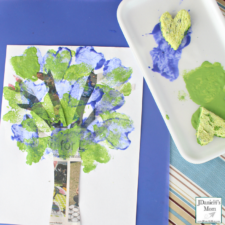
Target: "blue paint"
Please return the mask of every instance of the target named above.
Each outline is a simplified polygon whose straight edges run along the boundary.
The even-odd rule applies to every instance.
[[[79,100],[81,98],[86,82],[88,78],[86,75],[85,77],[83,77],[79,79],[72,85],[71,90],[69,94],[72,98]],[[73,106],[75,106],[74,104]]]
[[[179,6],[180,5],[181,5],[183,1],[184,0],[180,0]]]
[[[115,69],[122,66],[122,63],[120,59],[118,58],[114,58],[110,60],[107,60],[104,65],[103,71],[103,75],[106,76],[108,72],[109,73],[113,71],[113,69]]]
[[[13,136],[11,136],[11,139],[14,140],[21,142],[25,142],[23,143],[27,144],[26,141],[26,140],[34,138],[38,138],[38,130],[35,131],[37,132],[32,132],[28,131],[24,128],[23,128],[21,124],[13,124],[11,127],[12,133],[13,131]],[[25,116],[24,114],[23,120],[29,119],[33,119],[31,118],[33,117],[27,114]]]
[[[122,107],[123,106],[125,102],[123,94],[116,90],[111,90],[109,91],[110,101],[104,94],[100,101],[97,102],[95,106],[95,114],[98,115],[103,113],[107,111],[114,111]],[[119,100],[116,105],[115,103],[118,98]]]
[[[77,48],[75,58],[76,56],[76,62],[77,64],[84,63],[90,65],[91,65],[92,68],[96,70],[101,68],[105,62],[105,59],[103,54],[101,53],[97,53],[94,49],[93,47],[87,46],[85,47],[79,47]]]
[[[86,104],[89,104],[93,107],[91,108],[95,108],[96,103],[99,102],[104,94],[103,90],[98,87],[96,87],[93,92],[89,99],[88,103]]]
[[[69,93],[71,91],[72,87],[69,81],[65,80],[59,80],[61,81],[56,81],[55,84],[56,89],[60,100],[61,99],[62,99],[64,94],[67,93]]]
[[[152,34],[155,40],[158,45],[158,47],[152,48],[154,49],[149,52],[152,57],[153,62],[153,66],[152,71],[160,73],[162,76],[172,81],[176,80],[178,78],[179,74],[178,64],[182,54],[182,49],[183,49],[190,44],[191,38],[191,31],[189,30],[187,34],[182,41],[181,45],[179,47],[176,51],[173,49],[171,47],[167,42],[162,35],[160,27],[160,23],[158,23],[154,28],[151,34]]]
[[[43,67],[45,62],[44,58],[43,58],[40,50],[38,49],[40,48],[35,48],[37,49],[37,53],[36,53],[38,58],[38,62],[40,65],[40,71],[38,72],[43,72]]]
[[[52,57],[56,59],[58,56],[61,60],[61,63],[67,63],[67,65],[68,69],[72,61],[72,55],[71,50],[65,47],[59,47],[56,53],[55,54],[52,52],[48,51],[43,58],[44,59],[40,59],[40,54],[36,54],[38,55],[38,62],[41,63],[40,66],[40,71],[42,67],[43,72],[47,74],[48,72],[46,68],[44,71],[44,67],[46,63],[46,60],[50,57]],[[71,55],[70,56],[69,58],[65,57],[64,56],[65,52],[67,52]]]
[[[123,70],[128,71],[130,68],[123,66],[121,60],[118,58],[112,58],[114,59],[107,60],[104,65],[103,70],[103,74],[105,77],[107,81],[107,85],[111,86],[109,87],[114,87],[119,86],[127,82],[128,82],[131,77],[131,76],[124,82],[119,81],[119,79],[116,83],[114,79],[112,76],[108,76],[108,74],[112,72],[115,69],[119,67],[125,69]]]
[[[54,154],[52,149],[50,148],[46,148],[44,153],[41,159],[42,160],[46,159],[50,154],[53,154],[55,158],[56,156]],[[57,150],[57,152],[58,152],[58,151]]]
[[[109,119],[104,121],[100,121],[98,117],[94,122],[89,125],[86,131],[84,131],[82,135],[82,139],[97,143],[100,142],[107,140],[113,147],[114,149],[121,150],[126,150],[129,146],[131,142],[128,136],[134,129],[133,124],[131,123],[127,126],[122,126],[121,123],[123,121],[128,121],[128,120],[117,118]],[[120,136],[120,138],[117,143],[112,143],[110,137],[112,134],[116,136]],[[100,132],[96,131],[96,126],[99,128]],[[104,130],[104,134],[103,136],[101,132],[103,128]]]
[[[37,101],[41,101],[48,92],[49,88],[47,87],[46,86],[44,82],[37,84],[36,84],[30,80],[25,80],[24,82],[19,84],[21,89],[21,92],[26,91],[31,94],[35,96],[39,100]],[[23,99],[23,103],[26,104],[27,102],[27,101],[24,97]]]

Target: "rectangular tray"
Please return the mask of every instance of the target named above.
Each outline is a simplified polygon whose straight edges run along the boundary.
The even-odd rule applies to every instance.
[[[184,81],[182,76],[185,70],[189,71],[198,67],[205,61],[213,62],[220,62],[225,69],[225,23],[224,18],[215,0],[130,0],[123,0],[120,5],[117,12],[117,16],[119,23],[128,43],[131,48],[133,53],[143,72],[146,81],[151,91],[160,111],[180,153],[187,161],[198,164],[208,161],[220,155],[225,153],[225,140],[222,138],[214,137],[214,140],[206,146],[201,146],[197,143],[195,131],[191,124],[191,120],[192,114],[196,111],[199,106],[188,97],[186,101],[180,101],[178,98],[178,91],[184,91],[188,94]],[[160,16],[166,11],[170,12],[174,17],[180,9],[190,10],[190,14],[192,22],[192,26],[191,43],[182,52],[182,56],[179,62],[179,76],[175,81],[171,82],[157,73],[152,71],[149,66],[152,68],[152,60],[150,52],[157,45],[152,35],[149,35],[152,31],[154,27],[159,21]],[[169,115],[169,120],[166,119],[166,115]]]

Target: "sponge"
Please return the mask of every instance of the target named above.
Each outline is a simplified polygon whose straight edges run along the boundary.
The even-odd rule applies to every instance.
[[[200,113],[196,136],[197,136],[197,141],[201,146],[206,145],[213,140],[214,135],[216,136],[225,138],[225,123],[224,119],[221,118],[213,113],[209,111],[203,107],[200,107]]]
[[[165,39],[171,46],[174,50],[177,50],[181,43],[184,37],[188,30],[191,26],[191,19],[189,13],[185,10],[180,10],[177,14],[174,19],[172,17],[169,12],[165,12],[160,18],[161,29],[163,36]]]

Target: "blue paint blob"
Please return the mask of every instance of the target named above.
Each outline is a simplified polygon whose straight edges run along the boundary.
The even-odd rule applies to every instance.
[[[100,101],[96,103],[95,108],[95,114],[98,115],[103,113],[107,111],[114,111],[122,107],[124,104],[125,103],[124,96],[123,94],[116,90],[110,90],[109,93],[110,99],[104,95],[103,96]]]
[[[65,93],[69,93],[70,92],[72,87],[71,86],[70,82],[66,80],[59,80],[61,81],[57,81],[56,80],[55,85],[59,98],[62,99],[62,98]]]
[[[21,142],[25,142],[23,143],[27,144],[26,141],[26,140],[34,138],[38,138],[38,130],[35,131],[37,132],[32,132],[28,131],[24,128],[23,128],[21,124],[13,124],[11,127],[12,133],[13,131],[13,136],[11,136],[11,139],[14,140]],[[31,116],[27,114],[23,116],[23,120],[30,119],[32,119],[32,116]]]
[[[31,94],[37,98],[39,102],[40,101],[41,101],[48,92],[49,88],[47,87],[46,86],[44,82],[40,83],[41,84],[36,84],[30,80],[26,80],[22,83],[20,83],[21,92],[25,91]],[[26,104],[27,103],[25,99],[23,99],[25,101],[22,103]]]
[[[173,81],[178,78],[179,74],[178,64],[182,54],[182,49],[183,49],[190,44],[191,38],[191,31],[189,30],[183,40],[181,44],[177,50],[172,49],[170,45],[167,42],[162,35],[161,29],[160,27],[160,23],[158,23],[154,28],[151,34],[152,34],[155,40],[158,45],[158,47],[154,48],[150,52],[151,57],[152,55],[153,65],[152,71],[160,73],[162,76],[170,80],[171,81]]]
[[[102,97],[104,94],[103,90],[98,87],[96,87],[93,92],[89,99],[88,103],[86,104],[89,104],[93,107],[91,108],[95,108],[96,103],[100,101],[102,98]]]
[[[93,123],[88,126],[87,131],[83,134],[85,139],[96,143],[107,140],[113,147],[115,149],[120,150],[124,150],[128,148],[131,142],[128,136],[134,129],[133,124],[131,124],[128,126],[122,126],[120,122],[121,122],[125,119],[116,118],[112,118],[114,119],[109,119],[104,121],[100,121],[96,119]],[[117,143],[112,143],[111,140],[110,135],[112,134],[120,136],[120,138]],[[104,135],[102,135],[102,133],[99,134],[96,128],[96,126],[98,127],[100,131],[104,130]]]
[[[104,65],[103,71],[103,75],[106,76],[107,74],[108,73],[113,72],[111,71],[119,67],[122,67],[122,63],[120,59],[118,58],[114,58],[110,60],[107,60]],[[124,66],[123,68],[125,68]]]
[[[83,93],[84,88],[86,84],[86,82],[88,78],[89,77],[82,77],[79,79],[72,85],[71,90],[69,94],[72,98],[79,100],[80,100],[81,97]],[[72,106],[76,106],[78,105],[74,105]]]
[[[113,58],[111,59],[106,61],[104,65],[103,72],[103,74],[107,81],[107,85],[111,87],[114,87],[119,86],[127,82],[128,82],[131,77],[131,74],[130,77],[124,82],[117,78],[117,79],[116,83],[115,80],[113,76],[108,76],[108,74],[112,72],[115,69],[121,67],[119,68],[124,69],[124,73],[126,71],[127,73],[130,69],[130,68],[123,66],[121,60],[118,58]]]
[[[65,47],[59,47],[56,53],[55,54],[51,52],[47,52],[43,58],[44,59],[40,59],[40,54],[37,53],[38,57],[38,61],[40,65],[40,71],[42,67],[42,71],[44,66],[46,63],[46,61],[50,56],[56,58],[58,57],[58,54],[62,60],[63,63],[67,63],[67,67],[69,68],[72,60],[72,55],[71,50]],[[64,53],[66,52],[69,52],[70,56],[69,58],[65,57],[65,55],[68,55]],[[45,72],[47,75],[48,71],[46,70],[44,71],[42,72]]]
[[[77,64],[84,63],[90,65],[91,65],[92,68],[96,70],[101,68],[105,62],[105,59],[103,54],[101,53],[97,53],[94,49],[93,47],[87,46],[85,47],[78,47],[76,51],[76,56],[75,54],[76,59],[75,60]]]

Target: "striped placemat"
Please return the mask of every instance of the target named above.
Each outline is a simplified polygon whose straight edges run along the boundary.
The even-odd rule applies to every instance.
[[[224,16],[225,16],[225,0],[217,0],[217,2]]]
[[[221,156],[206,163],[197,165],[196,164],[192,164],[183,159],[176,147],[172,139],[170,149],[171,149],[170,164],[170,175],[169,198],[169,225],[197,225],[195,222],[195,197],[222,197],[222,220],[224,225],[225,225],[225,156]],[[225,0],[217,0],[219,6],[224,16],[225,16]]]

